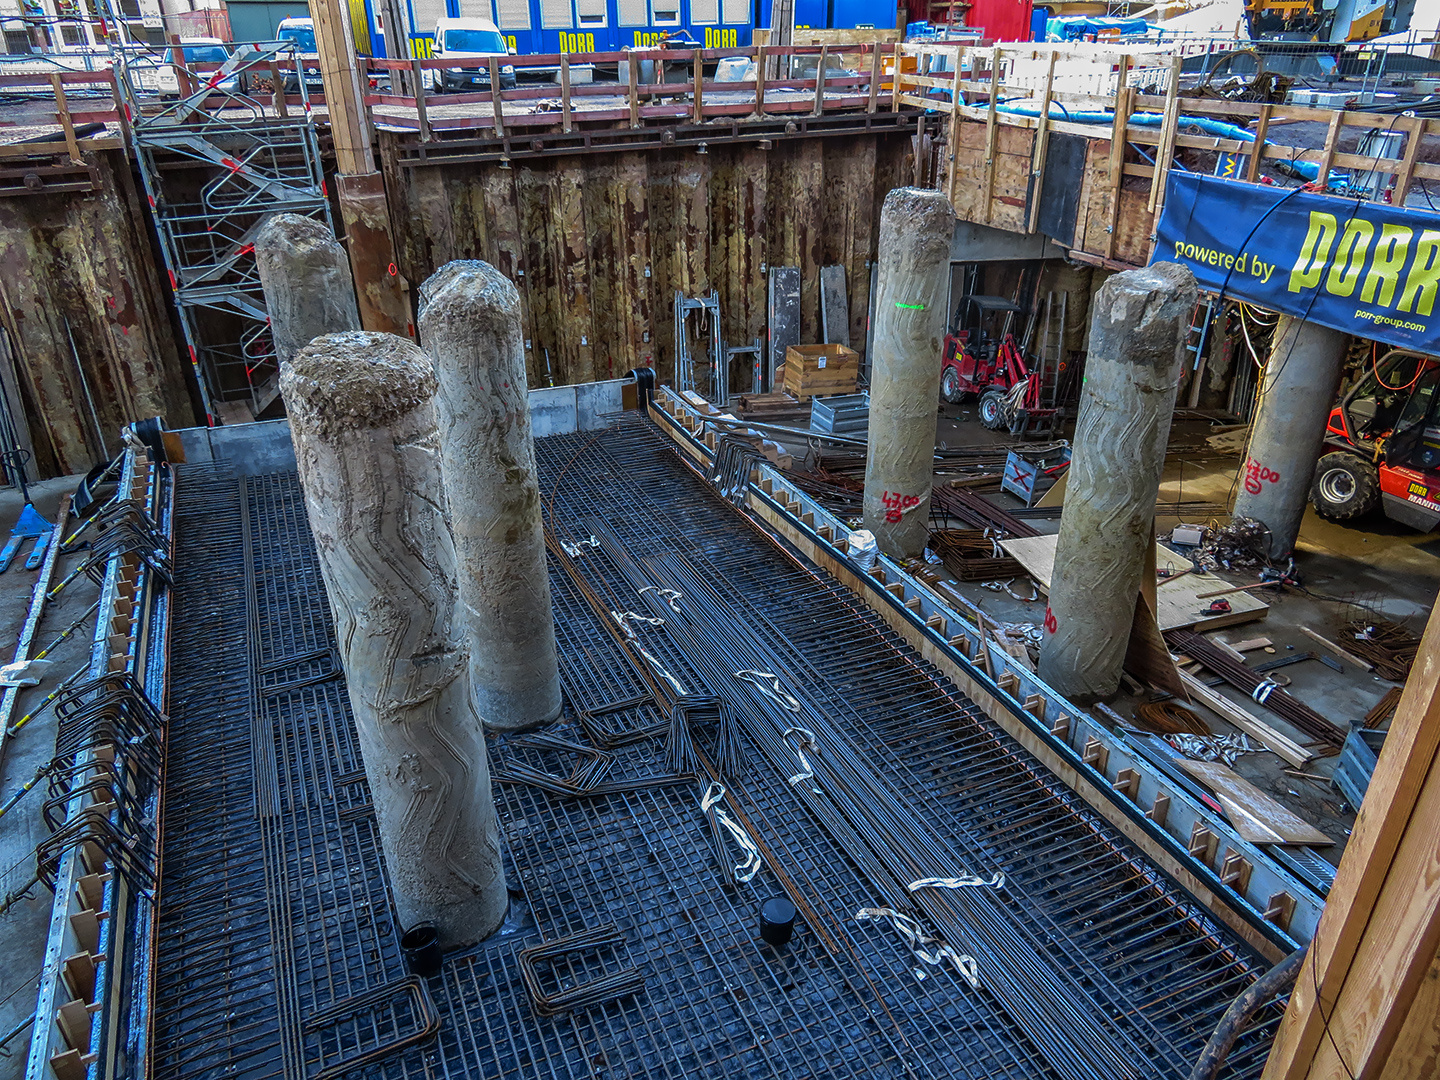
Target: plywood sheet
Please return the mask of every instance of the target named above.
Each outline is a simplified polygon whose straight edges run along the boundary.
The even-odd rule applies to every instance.
[[[847,347],[851,346],[849,307],[845,267],[841,265],[826,265],[820,270],[822,336],[824,343],[840,344]]]
[[[1211,601],[1197,599],[1196,594],[1227,588],[1232,584],[1212,574],[1196,574],[1192,572],[1176,580],[1159,582],[1156,589],[1158,625],[1162,631],[1185,628],[1201,631],[1210,630],[1264,618],[1268,613],[1268,604],[1249,593],[1231,593],[1226,596],[1232,607],[1231,612],[1214,615],[1203,614]],[[1001,546],[1022,564],[1043,591],[1048,592],[1057,539],[1055,534],[1001,541]],[[1162,544],[1157,546],[1157,566],[1178,571],[1188,569],[1191,564],[1177,553]]]
[[[1043,179],[1040,188],[1040,204],[1037,226],[1039,231],[1068,247],[1074,246],[1080,197],[1086,174],[1088,141],[1085,137],[1053,132],[1048,141]]]
[[[1213,792],[1242,839],[1255,843],[1325,845],[1335,843],[1330,837],[1299,817],[1228,767],[1220,763],[1177,759],[1177,764],[1208,787]]]

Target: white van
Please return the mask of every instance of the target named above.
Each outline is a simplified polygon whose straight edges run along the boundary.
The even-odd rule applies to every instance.
[[[303,69],[305,82],[307,89],[323,90],[323,79],[318,63],[319,59],[313,19],[309,17],[289,17],[282,20],[277,27],[276,35],[279,40],[293,42],[298,54],[295,59],[296,64]],[[299,75],[294,71],[287,71],[284,80],[286,93],[297,93],[299,89]]]
[[[435,58],[477,60],[482,62],[432,70],[433,88],[438,93],[451,92],[477,87],[490,88],[489,57],[509,57],[512,52],[495,23],[487,19],[467,18],[440,18],[435,31],[433,54]],[[510,89],[516,87],[516,76],[513,64],[505,63],[499,67],[501,89]]]
[[[180,40],[186,66],[202,63],[222,65],[231,58],[230,48],[218,38],[208,37],[182,38]],[[178,72],[174,64],[174,48],[166,48],[155,75],[155,90],[162,98],[179,97],[180,89]],[[233,74],[215,83],[214,88],[223,93],[246,93],[244,75]],[[216,71],[194,72],[192,79],[196,89],[217,75]]]

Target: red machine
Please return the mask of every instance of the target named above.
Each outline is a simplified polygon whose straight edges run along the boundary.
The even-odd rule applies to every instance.
[[[990,430],[1010,429],[1014,434],[1040,434],[1051,430],[1057,409],[1042,406],[1040,373],[1030,371],[1009,327],[1013,315],[1022,314],[1024,309],[1003,297],[970,294],[960,299],[950,331],[945,339],[940,392],[945,402],[958,403],[968,394],[979,395],[979,419]]]
[[[1353,519],[1380,505],[1388,518],[1426,533],[1440,523],[1440,427],[1435,414],[1440,401],[1440,360],[1405,350],[1393,350],[1371,365],[1371,371],[1343,396],[1330,415],[1325,438],[1326,453],[1318,463],[1310,497],[1319,515],[1335,520]]]

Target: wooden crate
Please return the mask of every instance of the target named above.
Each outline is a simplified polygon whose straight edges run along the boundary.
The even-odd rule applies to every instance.
[[[858,352],[839,344],[790,346],[786,352],[784,390],[798,398],[838,394],[850,394],[855,393],[859,370]]]

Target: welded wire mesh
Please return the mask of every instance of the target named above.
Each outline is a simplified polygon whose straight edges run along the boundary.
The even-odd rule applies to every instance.
[[[892,930],[853,917],[878,900],[871,877],[743,733],[744,774],[730,779],[724,805],[767,862],[748,884],[732,879],[699,802],[705,781],[580,797],[513,782],[494,785],[516,918],[505,933],[448,961],[428,986],[440,1024],[438,1035],[404,1046],[424,1021],[407,995],[379,842],[300,489],[294,474],[244,478],[187,466],[178,486],[177,597],[155,1027],[157,1077],[318,1077],[372,1054],[357,1075],[393,1077],[1047,1077],[1055,1074],[999,997],[916,959]],[[603,434],[545,439],[536,445],[553,528],[596,517],[644,564],[703,575],[754,641],[792,648],[807,694],[943,840],[976,844],[1023,892],[1025,914],[1054,944],[1056,962],[1079,982],[1107,983],[1167,1054],[1139,1071],[1174,1076],[1173,1060],[1195,1053],[1227,1004],[1264,964],[1137,854],[852,597],[761,538],[640,421]],[[615,733],[607,782],[663,775],[666,713],[602,616],[552,556],[552,584],[568,709],[555,734],[597,746],[591,728]],[[616,947],[546,961],[544,987],[558,991],[635,965],[644,987],[614,1000],[549,1017],[538,1015],[520,977],[519,949],[614,922],[624,938]],[[490,743],[494,769],[518,762],[564,778],[580,763],[561,747],[501,738]],[[569,563],[595,590],[647,610],[615,563],[591,547]],[[758,940],[759,901],[784,893],[801,911],[795,940],[781,951]],[[664,628],[647,638],[680,678],[745,707],[748,690],[713,686]],[[1233,1076],[1257,1076],[1278,1015],[1273,1009],[1235,1050]],[[382,1000],[332,1023],[322,1021],[378,988]]]

